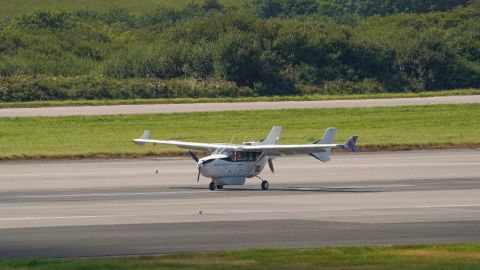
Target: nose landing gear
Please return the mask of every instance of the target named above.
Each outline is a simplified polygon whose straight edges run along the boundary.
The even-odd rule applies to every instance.
[[[223,189],[224,185],[223,184],[219,185],[216,185],[213,180],[211,183],[210,181],[209,188],[209,189],[213,191],[213,190],[218,189]]]
[[[214,181],[210,182],[209,187],[209,189],[213,191],[214,189],[215,191],[216,186],[214,182],[212,182]]]

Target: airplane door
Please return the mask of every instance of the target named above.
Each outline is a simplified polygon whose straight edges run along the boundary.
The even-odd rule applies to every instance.
[[[238,162],[234,165],[236,165],[235,171],[236,173],[236,175],[240,176],[245,175],[247,174],[245,170],[245,162]]]

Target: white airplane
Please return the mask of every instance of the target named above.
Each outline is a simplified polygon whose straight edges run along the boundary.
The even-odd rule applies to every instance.
[[[197,184],[201,175],[212,179],[209,185],[209,190],[221,189],[226,185],[244,185],[246,178],[258,177],[261,181],[261,188],[266,191],[269,187],[269,182],[258,176],[268,163],[271,171],[274,172],[273,159],[278,156],[303,154],[307,154],[323,162],[329,162],[331,149],[336,148],[343,149],[353,153],[358,151],[355,145],[358,136],[352,136],[345,144],[333,144],[333,140],[336,132],[336,128],[328,128],[325,133],[322,139],[312,144],[288,145],[280,145],[276,144],[279,139],[282,127],[278,126],[274,126],[271,130],[266,139],[259,141],[245,142],[239,145],[233,144],[202,143],[178,141],[174,140],[155,140],[149,139],[150,134],[150,130],[145,130],[141,137],[132,141],[136,144],[142,147],[145,143],[174,145],[180,148],[189,149],[188,153],[197,164],[198,169]],[[202,150],[210,153],[210,155],[200,159],[189,150]]]

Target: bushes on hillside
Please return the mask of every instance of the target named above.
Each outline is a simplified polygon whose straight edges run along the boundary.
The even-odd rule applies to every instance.
[[[156,98],[174,98],[183,97],[187,98],[208,97],[231,97],[254,96],[255,94],[250,88],[240,87],[234,83],[222,81],[210,80],[180,79],[161,80],[154,78],[139,78],[119,80],[101,76],[54,77],[46,76],[17,76],[13,77],[0,77],[0,102],[13,102],[43,100],[63,100],[86,99],[126,99],[143,98],[147,99]]]
[[[32,12],[19,17],[16,21],[16,25],[22,28],[40,29],[59,30],[64,29],[71,26],[71,20],[68,14],[64,12],[42,11],[38,11],[36,12]]]
[[[249,87],[262,94],[276,94],[295,93],[294,84],[309,85],[322,85],[326,82],[337,81],[345,81],[355,83],[368,79],[380,83],[382,87],[391,91],[400,91],[420,89],[446,89],[458,87],[470,87],[478,85],[480,63],[468,60],[476,57],[476,50],[469,50],[468,59],[459,53],[466,52],[449,45],[444,35],[453,28],[466,26],[451,23],[447,31],[431,25],[430,20],[451,20],[430,14],[423,18],[416,15],[398,15],[392,18],[383,18],[366,21],[358,27],[352,27],[312,20],[284,20],[274,19],[265,21],[239,14],[227,15],[218,14],[212,17],[195,19],[172,28],[160,36],[157,42],[147,48],[133,49],[118,58],[112,58],[104,68],[107,75],[120,78],[152,76],[165,79],[178,77],[211,78],[233,81],[240,85]],[[418,20],[416,24],[401,26],[400,21]],[[378,30],[382,31],[385,36],[378,36]],[[479,15],[468,14],[471,19]],[[465,42],[456,45],[465,47]]]
[[[406,13],[424,13],[436,11],[446,11],[459,6],[465,6],[469,4],[469,0],[400,0],[402,1],[394,0],[376,0],[362,1],[340,0],[320,0],[319,12],[333,17],[343,14],[359,14],[363,16],[382,15],[392,14],[405,12]]]
[[[281,17],[285,18],[289,18],[298,16],[302,16],[314,14],[318,8],[318,4],[316,0],[298,0],[294,1],[288,0],[256,0],[252,5],[248,7],[252,10],[255,15],[261,18]]]
[[[444,12],[417,14],[400,13],[388,16],[358,17],[358,21],[350,25],[337,23],[321,15],[322,2],[343,3],[339,0],[310,1],[264,0],[255,1],[255,12],[245,7],[237,9],[223,8],[218,1],[212,0],[200,5],[191,4],[181,10],[159,9],[146,14],[133,15],[120,8],[113,8],[105,12],[83,10],[72,13],[39,11],[4,21],[0,29],[0,82],[3,100],[13,101],[42,99],[183,97],[206,96],[288,95],[312,92],[338,94],[435,90],[480,86],[480,10],[472,7],[459,8]],[[419,1],[402,1],[398,5],[419,5],[415,10],[424,12]],[[449,9],[440,2],[431,5],[430,9]],[[348,7],[369,1],[347,1],[343,7]],[[163,86],[152,92],[149,83]],[[454,6],[466,4],[458,0]]]

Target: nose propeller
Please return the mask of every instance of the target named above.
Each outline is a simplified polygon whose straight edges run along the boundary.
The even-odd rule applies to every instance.
[[[200,171],[200,167],[198,167],[198,172],[197,179],[197,183],[199,183],[200,174],[201,172]]]
[[[198,158],[194,153],[189,150],[188,153],[193,160],[198,163],[199,159]]]
[[[197,156],[192,152],[189,149],[188,153],[191,158],[197,163],[199,162],[199,160]],[[198,170],[197,181],[195,182],[199,183],[199,180],[201,172],[200,164],[198,164]]]

